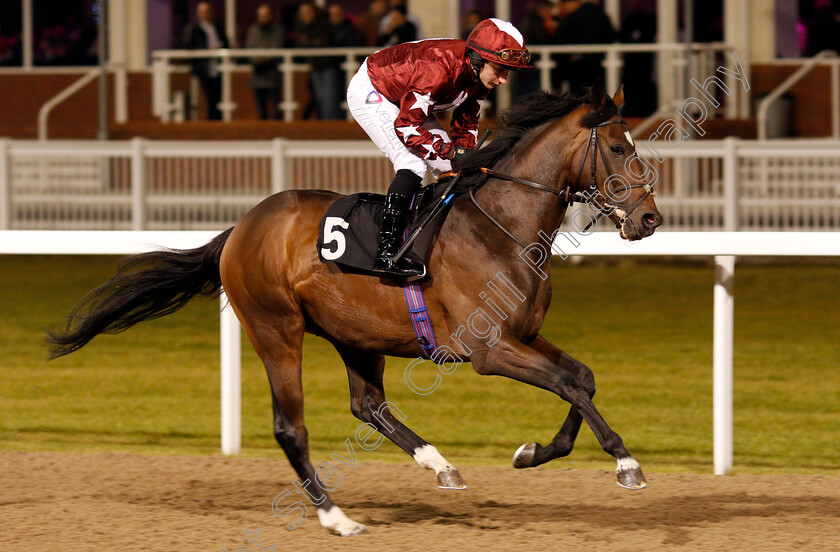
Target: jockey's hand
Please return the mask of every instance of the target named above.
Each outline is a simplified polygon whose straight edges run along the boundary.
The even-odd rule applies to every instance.
[[[450,160],[452,165],[453,169],[458,169],[460,164],[466,156],[469,150],[463,146],[454,146],[449,149],[446,156],[446,159]]]

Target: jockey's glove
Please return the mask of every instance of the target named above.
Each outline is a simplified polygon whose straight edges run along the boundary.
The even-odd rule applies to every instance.
[[[466,156],[469,150],[463,146],[452,146],[447,153],[446,159],[450,160],[452,165],[453,169],[458,169],[460,164]]]

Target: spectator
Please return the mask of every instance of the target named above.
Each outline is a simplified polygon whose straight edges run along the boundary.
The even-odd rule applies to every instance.
[[[335,95],[341,84],[341,71],[334,58],[313,56],[307,60],[311,67],[310,74],[310,88],[318,114],[320,119],[341,119],[340,96]],[[331,45],[329,21],[314,4],[306,3],[301,5],[298,11],[295,29],[295,46],[303,48],[325,48]]]
[[[519,26],[526,44],[533,46],[537,45],[558,44],[559,23],[555,15],[555,6],[550,0],[539,0],[533,8],[528,11]],[[541,90],[541,76],[539,71],[529,71],[514,74],[513,87],[517,94],[525,94]],[[558,58],[554,60],[560,68],[563,64],[563,60]]]
[[[64,25],[54,25],[56,26],[46,28],[38,39],[34,49],[33,56],[35,63],[39,65],[61,65],[70,47],[68,38],[69,30]]]
[[[352,22],[346,15],[342,6],[338,4],[333,4],[328,7],[328,12],[331,43],[332,46],[341,48],[348,47],[354,47],[359,45],[359,40],[355,25]],[[334,65],[338,72],[335,92],[336,96],[339,100],[345,96],[346,92],[346,80],[341,67],[346,58],[341,57],[332,58]]]
[[[560,29],[561,36],[564,42],[570,44],[605,44],[614,42],[616,38],[616,33],[610,20],[597,0],[583,0],[563,3],[564,9],[568,6],[571,11],[566,17]],[[582,88],[590,86],[598,79],[604,79],[604,70],[602,66],[604,54],[576,54],[571,56],[567,71],[570,88],[573,93],[579,92]]]
[[[465,13],[462,23],[462,36],[461,38],[465,40],[479,22],[487,18],[487,16],[479,9],[473,8]]]
[[[817,0],[814,6],[814,13],[807,26],[807,46],[806,55],[810,57],[815,55],[823,50],[833,50],[840,53],[840,22],[837,15],[834,11],[830,0]]]
[[[379,29],[380,22],[383,18],[387,11],[388,7],[386,0],[371,0],[368,11],[359,18],[356,26],[360,44],[362,46],[372,47],[377,45],[380,34]]]
[[[2,27],[0,27],[0,65],[21,65],[22,61],[21,41],[19,35],[5,36],[2,35]]]
[[[398,5],[391,10],[387,17],[388,25],[384,32],[379,39],[379,45],[387,48],[395,45],[414,41],[418,39],[417,28],[408,18],[406,14],[406,9],[404,5]]]
[[[383,17],[379,24],[379,30],[380,36],[384,34],[388,34],[388,30],[393,26],[391,19],[398,16],[393,14],[394,10],[400,10],[407,20],[413,24],[415,31],[416,40],[422,39],[423,37],[420,20],[415,15],[408,13],[406,0],[390,0],[390,9],[387,14]]]
[[[657,88],[652,78],[654,57],[653,53],[625,53],[621,79],[625,89],[625,100],[622,112],[628,116],[648,116],[657,108]],[[651,43],[656,41],[656,16],[652,13],[645,11],[640,0],[632,0],[628,6],[628,12],[622,22],[620,34],[620,42],[629,44]]]
[[[187,49],[208,49],[229,48],[229,41],[220,24],[214,21],[212,7],[208,2],[201,2],[197,5],[196,12],[197,21],[186,28],[183,40],[183,47]],[[222,116],[218,106],[221,99],[221,77],[219,72],[217,59],[197,59],[191,62],[193,73],[199,80],[207,102],[207,120],[221,120]]]
[[[278,94],[279,72],[277,68],[278,59],[274,58],[257,57],[251,58],[252,72],[249,85],[253,88],[259,119],[268,120],[267,102],[270,106],[273,119],[280,119],[278,107],[279,98]],[[257,21],[248,28],[246,40],[246,48],[282,48],[284,41],[284,33],[280,26],[274,22],[272,10],[268,4],[262,4],[257,11]]]
[[[353,47],[358,45],[359,41],[355,26],[352,23],[346,16],[343,7],[338,4],[333,4],[328,7],[329,26],[331,39],[331,45],[337,47]]]
[[[68,25],[71,30],[68,36],[70,43],[65,58],[64,64],[69,65],[94,65],[98,63],[97,39],[98,33],[98,29],[96,23],[92,18],[80,23],[74,18],[68,20]]]

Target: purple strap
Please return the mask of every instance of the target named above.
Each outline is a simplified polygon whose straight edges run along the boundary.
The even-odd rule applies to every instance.
[[[433,352],[437,347],[435,336],[428,313],[421,287],[418,283],[412,282],[403,286],[403,288],[412,324],[424,357],[430,359]]]
[[[433,329],[429,317],[422,290],[419,284],[412,282],[413,283],[403,284],[403,288],[412,324],[423,355],[426,358],[431,359],[432,353],[437,349],[437,345]],[[406,229],[403,235],[404,239],[409,235],[408,229]],[[416,199],[416,195],[412,197],[411,209]]]

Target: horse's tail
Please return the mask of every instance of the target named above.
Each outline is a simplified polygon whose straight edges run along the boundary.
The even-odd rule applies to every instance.
[[[122,263],[117,274],[105,283],[87,294],[74,306],[68,318],[66,327],[59,331],[48,331],[47,341],[50,360],[78,350],[99,334],[105,333],[112,334],[121,332],[142,321],[159,318],[177,311],[198,294],[207,295],[217,295],[222,287],[219,266],[222,250],[231,232],[231,228],[216,237],[204,246],[189,250],[167,250],[151,252],[132,256]]]

